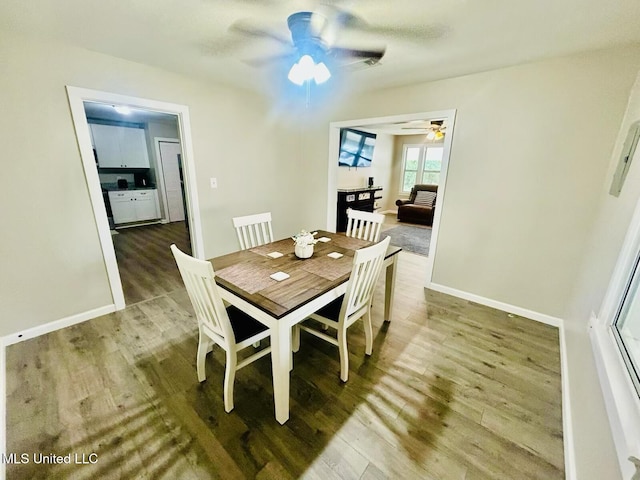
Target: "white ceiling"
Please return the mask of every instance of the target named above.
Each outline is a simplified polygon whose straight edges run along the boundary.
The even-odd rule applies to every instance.
[[[387,49],[381,65],[348,73],[341,81],[356,83],[365,90],[456,76],[544,58],[604,47],[640,42],[640,0],[373,0],[337,1],[329,2],[357,15],[368,23],[377,33],[345,31],[337,43],[345,46],[374,47],[385,44]],[[229,28],[235,22],[271,29],[287,37],[286,17],[293,12],[318,9],[320,2],[299,0],[138,0],[134,1],[76,0],[3,0],[0,4],[0,29],[48,39],[54,39],[118,57],[209,80],[269,92],[271,85],[268,68],[251,67],[246,62],[285,51],[282,45],[270,39],[243,35]]]

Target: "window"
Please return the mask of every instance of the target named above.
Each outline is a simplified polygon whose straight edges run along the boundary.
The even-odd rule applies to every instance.
[[[599,378],[603,393],[622,476],[630,479],[636,470],[633,464],[628,460],[630,456],[638,456],[638,445],[640,445],[640,381],[638,376],[640,370],[640,202],[636,208],[599,313],[590,318],[590,335]]]
[[[403,167],[401,191],[407,193],[411,191],[412,187],[416,184],[439,184],[441,167],[444,148],[441,144],[428,144],[426,145],[404,145],[403,156]]]
[[[632,380],[637,392],[640,394],[640,301],[639,293],[640,277],[640,256],[638,256],[635,261],[633,272],[626,285],[623,296],[612,326],[613,332]]]
[[[369,167],[373,158],[373,153],[375,144],[376,134],[350,129],[341,129],[341,142],[339,160],[339,166],[360,167]]]

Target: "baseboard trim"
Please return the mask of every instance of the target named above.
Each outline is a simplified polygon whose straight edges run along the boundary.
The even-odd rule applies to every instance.
[[[6,449],[6,401],[6,349],[2,338],[0,338],[0,454],[8,453]],[[5,462],[0,462],[0,479],[6,479],[6,467]]]
[[[577,480],[576,474],[575,457],[575,448],[573,432],[573,423],[571,410],[569,380],[568,362],[566,351],[566,338],[564,326],[562,323],[559,328],[561,371],[562,404],[563,436],[565,475],[565,480]]]
[[[453,288],[431,282],[426,285],[427,288],[443,293],[501,310],[534,320],[545,324],[559,328],[563,325],[562,319],[537,312],[512,305]]]
[[[425,287],[433,290],[460,298],[527,318],[559,328],[559,341],[561,365],[562,400],[563,430],[563,437],[565,476],[566,480],[576,480],[575,458],[572,417],[571,412],[568,366],[566,351],[566,339],[563,320],[558,318],[484,297],[431,282]]]
[[[25,330],[8,335],[0,339],[2,346],[7,346],[21,342],[30,339],[73,325],[116,311],[115,303],[57,320]]]
[[[104,315],[116,311],[116,304],[111,304],[64,318],[9,335],[0,338],[0,453],[6,453],[6,347],[42,335]],[[0,462],[0,479],[6,479],[6,466],[4,462]]]

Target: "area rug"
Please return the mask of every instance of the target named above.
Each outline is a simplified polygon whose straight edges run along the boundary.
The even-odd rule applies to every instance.
[[[401,225],[382,232],[380,236],[381,240],[388,236],[391,237],[391,244],[401,247],[406,251],[426,256],[428,255],[432,229],[430,228],[424,228]]]

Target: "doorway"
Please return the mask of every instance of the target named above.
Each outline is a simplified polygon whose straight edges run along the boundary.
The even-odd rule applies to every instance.
[[[182,165],[182,152],[180,140],[176,138],[161,138],[157,137],[154,139],[156,146],[156,153],[158,172],[158,188],[164,204],[166,208],[164,214],[163,221],[167,223],[183,221],[187,218],[186,213],[186,204],[184,192],[184,181]]]
[[[438,197],[433,213],[433,220],[430,238],[429,253],[426,259],[425,286],[429,285],[432,279],[434,260],[436,253],[439,227],[445,195],[447,172],[453,135],[456,110],[448,110],[369,118],[331,123],[329,135],[328,180],[327,211],[327,228],[332,229],[336,224],[336,202],[338,186],[338,159],[340,148],[340,130],[346,128],[359,128],[370,131],[374,131],[378,128],[394,125],[404,125],[409,131],[415,125],[421,122],[441,122],[447,126],[446,133],[443,137],[441,166],[439,174]]]
[[[170,115],[175,117],[181,149],[179,166],[182,173],[183,200],[185,220],[190,225],[185,237],[191,248],[192,254],[198,258],[204,258],[202,235],[197,197],[189,116],[186,106],[68,86],[67,92],[86,179],[115,308],[119,310],[125,308],[125,299],[122,280],[114,243],[120,241],[121,231],[131,233],[129,243],[135,256],[145,252],[134,238],[133,232],[143,234],[142,228],[155,227],[157,231],[147,237],[156,239],[150,243],[162,245],[163,240],[158,241],[160,221],[152,222],[144,227],[124,228],[133,225],[139,225],[139,222],[125,222],[122,228],[112,229],[107,216],[107,207],[103,194],[102,182],[97,168],[90,128],[85,111],[85,102],[113,106],[122,106],[146,112],[150,115]],[[133,266],[133,270],[143,274],[149,274],[148,264],[154,261],[147,258],[143,262]],[[116,188],[119,180],[130,180],[126,178],[117,179],[118,176],[125,177],[126,171],[119,170],[116,166],[116,171],[106,172],[116,176]],[[157,169],[148,176],[150,182],[157,183],[158,173]],[[147,275],[147,284],[154,281]],[[117,231],[118,235],[112,235],[112,230]],[[137,181],[134,175],[133,184]],[[129,267],[123,265],[122,270]],[[166,206],[161,210],[166,211]]]

